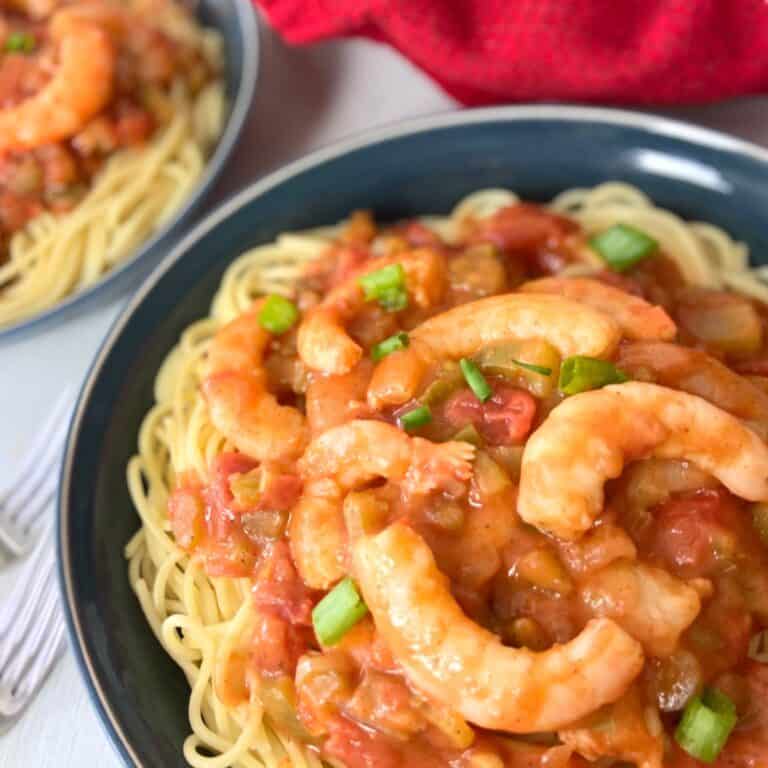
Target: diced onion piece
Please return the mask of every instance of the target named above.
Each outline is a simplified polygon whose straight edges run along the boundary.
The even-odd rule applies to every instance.
[[[465,379],[471,390],[480,401],[484,402],[490,398],[492,394],[492,389],[476,364],[468,359],[465,358],[460,360],[460,366]]]
[[[339,642],[346,633],[368,613],[368,609],[350,578],[346,578],[334,587],[314,608],[312,612],[312,620],[316,635],[321,644],[325,646],[331,646]]]
[[[270,720],[271,725],[279,731],[290,735],[304,742],[311,741],[311,737],[298,718],[295,686],[292,679],[286,675],[273,679],[265,677],[261,678],[258,691],[259,697]]]
[[[568,574],[556,554],[551,550],[544,548],[535,549],[523,556],[517,561],[516,570],[519,577],[537,587],[561,594],[569,594],[573,589],[573,584]]]
[[[457,363],[450,361],[443,364],[435,379],[425,390],[419,399],[421,403],[427,406],[435,406],[446,399],[462,386],[464,380],[461,369]]]
[[[693,757],[706,763],[713,763],[725,745],[738,719],[735,706],[729,697],[716,688],[706,688],[702,696],[691,699],[684,710],[682,718],[675,732],[675,738],[681,748]]]
[[[596,251],[603,261],[612,269],[618,272],[624,272],[652,254],[658,249],[658,243],[644,232],[625,224],[617,224],[592,238],[589,243],[592,249]]]
[[[529,617],[520,617],[506,622],[502,628],[503,636],[506,643],[515,647],[524,647],[536,651],[541,651],[547,648],[551,644],[545,631],[537,621]]]
[[[528,363],[513,358],[512,363],[524,369],[533,373],[536,373],[542,376],[548,376],[552,374],[552,368]]]
[[[466,442],[477,447],[482,447],[484,444],[484,440],[476,428],[473,424],[468,424],[456,433],[452,438],[452,440],[457,441]]]
[[[516,385],[523,387],[536,397],[545,398],[553,393],[557,384],[557,374],[560,364],[560,356],[556,348],[542,339],[528,339],[530,340],[506,342],[485,348],[475,359],[485,374],[499,375]]]
[[[371,350],[371,357],[375,363],[386,357],[394,352],[407,348],[409,344],[409,337],[407,333],[403,332],[399,332],[376,344]]]
[[[298,309],[294,303],[282,296],[274,294],[268,296],[258,315],[259,324],[266,330],[274,334],[282,334],[289,330],[293,327],[297,320],[299,315]]]
[[[750,640],[748,654],[749,658],[763,664],[768,663],[768,630],[762,630],[754,635]]]
[[[473,729],[458,713],[435,701],[426,701],[421,711],[427,720],[442,732],[447,738],[451,746],[458,750],[468,749],[473,743],[475,736]]]
[[[560,370],[559,387],[564,394],[571,395],[600,388],[607,385],[621,383],[628,381],[627,375],[610,362],[585,356],[573,356],[564,360]]]
[[[465,514],[463,509],[457,502],[442,500],[426,510],[426,516],[430,523],[446,531],[455,533],[463,528],[465,521]]]

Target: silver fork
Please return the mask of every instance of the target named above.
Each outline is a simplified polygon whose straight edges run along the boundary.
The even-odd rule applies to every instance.
[[[0,613],[0,731],[18,717],[42,685],[52,665],[64,648],[64,619],[60,605],[56,580],[53,541],[51,533],[53,525],[48,523],[29,560],[23,564],[9,599],[4,601]]]
[[[71,389],[67,388],[60,395],[42,428],[22,459],[14,480],[6,491],[0,494],[0,544],[12,555],[18,557],[28,551],[33,543],[36,524],[44,512],[51,504],[58,485],[60,461],[73,404]]]

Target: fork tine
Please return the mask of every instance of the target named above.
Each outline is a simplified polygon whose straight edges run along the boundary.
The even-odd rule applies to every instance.
[[[58,473],[52,471],[44,480],[41,486],[28,502],[21,506],[18,513],[13,520],[22,535],[26,535],[33,524],[50,504],[55,496],[58,486]]]
[[[63,410],[56,424],[45,432],[46,444],[36,455],[36,459],[20,476],[11,492],[6,495],[3,506],[9,509],[21,507],[38,484],[56,464],[59,458],[66,434],[66,429],[68,421]]]
[[[51,548],[49,532],[51,524],[41,537],[30,560],[25,564],[18,577],[10,596],[0,611],[0,668],[2,668],[7,656],[23,637],[29,622],[34,616],[34,609],[44,588],[46,577],[53,572],[53,555]]]
[[[24,644],[18,648],[14,655],[6,665],[0,665],[0,678],[10,689],[13,695],[37,657],[48,636],[53,629],[58,612],[58,597],[50,582],[46,580],[48,588],[44,594],[31,630],[24,639]]]
[[[55,583],[54,554],[51,535],[52,523],[48,521],[31,557],[20,573],[9,602],[0,613],[0,720],[17,716],[28,703],[46,677],[53,663],[64,647],[64,620]]]
[[[36,686],[40,678],[44,676],[55,657],[64,650],[65,644],[65,633],[66,625],[63,615],[57,603],[57,609],[55,613],[55,619],[53,628],[48,636],[48,640],[38,660],[34,673],[29,680],[29,685],[33,688]]]
[[[9,700],[1,701],[0,722],[3,717],[10,718],[17,717],[30,701],[32,697],[43,683],[56,659],[63,651],[65,647],[64,633],[65,625],[63,617],[59,615],[56,619],[52,630],[38,656],[30,666],[27,674],[19,680],[10,696]]]
[[[39,455],[37,463],[28,472],[25,479],[17,485],[13,494],[9,495],[5,503],[5,509],[15,510],[21,508],[35,492],[40,483],[46,479],[55,465],[61,452],[63,437],[58,431],[52,437],[43,454]]]
[[[68,424],[72,401],[71,388],[67,387],[57,399],[53,409],[32,444],[27,450],[22,459],[15,480],[5,492],[0,495],[0,508],[7,504],[39,459],[39,455],[49,443],[50,434],[58,432],[62,418],[65,424]]]

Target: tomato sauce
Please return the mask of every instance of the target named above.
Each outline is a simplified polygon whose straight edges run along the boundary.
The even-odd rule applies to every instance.
[[[590,530],[576,541],[559,541],[524,523],[516,511],[520,464],[526,440],[563,398],[555,386],[560,359],[551,364],[552,349],[536,348],[546,358],[501,376],[501,364],[485,376],[491,395],[482,401],[464,379],[455,360],[435,361],[419,381],[418,394],[401,405],[376,410],[365,396],[376,366],[369,358],[372,345],[450,306],[514,289],[521,280],[557,271],[577,258],[580,232],[574,222],[533,205],[518,205],[480,222],[466,221],[463,245],[447,244],[421,222],[409,221],[381,231],[367,214],[358,212],[325,258],[313,266],[302,287],[302,302],[310,310],[327,292],[365,269],[371,259],[414,247],[439,249],[448,262],[444,300],[429,311],[411,307],[397,314],[370,305],[349,323],[348,331],[364,349],[363,361],[349,373],[335,376],[302,371],[291,333],[268,351],[265,369],[280,383],[279,396],[305,410],[313,436],[358,417],[404,426],[403,415],[427,405],[430,417],[410,433],[435,443],[461,439],[477,446],[472,479],[463,487],[415,493],[402,484],[377,480],[361,484],[357,508],[339,491],[347,538],[403,520],[425,540],[452,593],[466,614],[509,646],[537,651],[574,639],[592,618],[608,616],[633,633],[646,650],[645,670],[621,699],[560,732],[529,737],[483,732],[416,689],[366,617],[332,647],[323,647],[313,632],[312,610],[324,594],[305,585],[290,554],[290,511],[302,492],[301,463],[257,463],[239,453],[222,453],[213,461],[206,484],[193,477],[182,478],[170,501],[169,513],[176,542],[199,558],[210,576],[250,577],[256,617],[245,666],[250,674],[290,686],[302,737],[327,758],[352,768],[585,768],[594,758],[602,768],[634,763],[645,768],[694,768],[702,764],[677,747],[673,734],[688,701],[709,685],[726,692],[737,705],[739,723],[714,765],[718,768],[756,768],[768,765],[768,668],[749,658],[750,641],[768,625],[768,548],[752,522],[753,508],[687,462],[647,460],[627,465],[621,477],[606,483],[604,509]],[[762,307],[733,293],[687,288],[672,261],[660,253],[623,274],[601,271],[594,278],[665,307],[678,323],[682,345],[650,348],[624,341],[615,360],[634,378],[693,392],[718,404],[759,429],[765,415],[753,402],[751,386],[732,387],[734,371],[767,376]],[[697,602],[695,616],[679,630],[664,625],[666,603],[674,589]],[[642,594],[627,592],[638,569],[649,575]]]

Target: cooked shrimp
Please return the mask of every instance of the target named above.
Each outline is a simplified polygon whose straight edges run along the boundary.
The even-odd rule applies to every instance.
[[[314,478],[325,477],[334,479],[345,492],[359,487],[377,478],[382,478],[403,483],[410,493],[425,494],[438,489],[459,495],[471,477],[475,447],[459,440],[439,443],[408,435],[392,425],[378,421],[358,420],[326,431],[310,444],[299,463],[305,477]]]
[[[322,303],[310,312],[300,326],[298,337],[298,354],[305,364],[314,370],[330,374],[346,374],[360,361],[363,351],[360,345],[354,341],[344,327],[366,304],[363,291],[358,282],[360,276],[393,264],[401,264],[405,273],[408,292],[415,304],[420,307],[431,307],[442,297],[446,284],[446,260],[439,251],[429,248],[420,248],[397,256],[374,260],[368,263],[364,272],[358,272],[329,293]]]
[[[314,436],[328,429],[342,424],[353,419],[364,418],[371,415],[371,410],[366,401],[366,392],[372,374],[373,366],[371,360],[362,360],[349,373],[340,375],[312,374],[306,391],[305,408],[308,424]]]
[[[656,708],[645,704],[640,691],[635,684],[620,700],[589,717],[583,722],[561,731],[557,734],[564,744],[572,747],[591,762],[606,757],[612,757],[622,761],[627,761],[640,768],[663,768],[663,755],[664,749],[663,728]]]
[[[563,357],[579,354],[597,357],[609,355],[614,351],[621,335],[619,327],[611,317],[588,306],[557,296],[526,294],[504,294],[461,305],[430,318],[410,333],[410,347],[385,357],[376,368],[368,392],[368,401],[374,408],[406,402],[414,396],[427,369],[432,362],[447,358],[457,359],[471,356],[484,347],[506,341],[543,338],[555,347]]]
[[[319,480],[306,485],[302,496],[291,512],[289,531],[291,553],[296,567],[304,582],[312,588],[327,589],[346,574],[345,560],[347,539],[342,510],[343,497],[339,486],[331,480]]]
[[[471,477],[474,446],[461,442],[434,443],[417,437],[411,437],[391,425],[376,421],[353,421],[328,430],[311,442],[300,462],[303,474],[308,483],[304,496],[292,511],[289,529],[293,558],[305,583],[315,588],[327,588],[345,574],[346,536],[343,518],[343,495],[377,478],[383,478],[402,483],[409,493],[426,494],[438,488],[458,495]]]
[[[611,618],[641,643],[648,654],[657,657],[668,657],[676,648],[681,635],[691,624],[699,613],[701,606],[699,594],[696,589],[665,571],[636,561],[618,560],[590,575],[580,584],[579,592],[582,603],[591,616]]]
[[[605,481],[619,476],[628,461],[652,457],[688,460],[714,476],[734,494],[750,501],[768,501],[768,448],[755,433],[731,415],[694,395],[646,383],[631,382],[573,396],[554,408],[525,446],[522,462],[518,512],[525,521],[562,539],[576,539],[590,527],[603,508]]]
[[[764,440],[768,440],[768,394],[753,383],[703,351],[670,343],[648,341],[625,344],[620,346],[617,366],[634,378],[638,378],[685,391],[703,398],[743,420]]]
[[[15,106],[0,110],[0,152],[29,149],[71,137],[76,133],[107,104],[113,93],[113,79],[116,63],[116,50],[108,32],[100,23],[79,12],[79,6],[72,6],[57,12],[50,24],[50,38],[59,48],[59,65],[51,80],[38,93]]]
[[[503,646],[497,636],[468,619],[450,593],[446,577],[439,571],[429,546],[408,526],[398,521],[377,535],[360,537],[353,546],[353,569],[379,633],[413,685],[473,723],[491,729],[520,733],[555,730],[621,697],[644,665],[641,645],[610,619],[591,620],[573,641],[539,652]]]
[[[555,294],[586,304],[604,312],[614,318],[620,327],[624,336],[630,339],[655,339],[668,340],[675,337],[677,330],[675,323],[662,307],[650,304],[643,299],[600,281],[594,279],[573,277],[569,278],[549,277],[526,282],[517,289],[521,292]]]
[[[210,375],[203,381],[202,388],[208,405],[211,420],[216,428],[242,452],[256,460],[295,458],[301,453],[307,441],[307,431],[303,415],[296,408],[280,405],[267,388],[266,374],[262,366],[263,358],[272,336],[257,321],[263,301],[258,301],[250,311],[240,316],[219,330],[211,344],[209,355]]]

